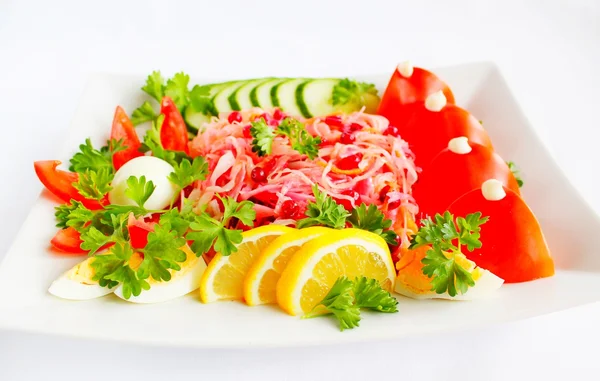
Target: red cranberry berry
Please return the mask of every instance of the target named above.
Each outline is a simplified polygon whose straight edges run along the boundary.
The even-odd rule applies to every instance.
[[[354,132],[357,131],[362,130],[363,126],[357,123],[352,123],[348,128],[350,132]]]
[[[391,125],[384,131],[384,135],[388,135],[392,136],[397,137],[400,135],[400,131],[399,131],[398,127]]]
[[[300,210],[299,206],[295,201],[291,200],[287,200],[282,203],[280,212],[280,216],[283,218],[297,218]]]
[[[281,109],[277,108],[276,108],[273,113],[273,119],[280,121],[284,119],[286,115],[285,115]]]
[[[340,141],[343,144],[352,144],[354,143],[356,139],[354,135],[353,134],[348,132],[344,132],[341,136]]]
[[[242,121],[242,117],[241,113],[237,111],[234,111],[230,113],[228,117],[228,122],[231,123],[238,122],[238,123]]]
[[[245,125],[243,129],[243,134],[244,138],[251,139],[252,137],[250,129],[251,129],[251,125]]]
[[[350,196],[354,201],[354,205],[358,205],[359,203],[360,194],[356,191],[352,189],[348,189],[340,193],[346,196]],[[339,199],[335,198],[336,202],[344,207],[347,211],[351,211],[353,208],[352,204],[349,200],[345,199]]]
[[[327,116],[324,120],[325,123],[331,127],[335,127],[340,128],[344,127],[344,125],[340,116]]]
[[[251,172],[251,179],[255,182],[260,183],[265,181],[267,176],[263,168],[259,167],[254,167]]]
[[[342,170],[350,170],[358,168],[359,163],[362,161],[363,155],[361,152],[354,154],[346,157],[337,161],[335,165],[336,165],[336,167]]]

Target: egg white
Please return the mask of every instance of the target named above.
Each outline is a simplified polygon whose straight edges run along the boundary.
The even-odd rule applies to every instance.
[[[142,290],[141,294],[137,296],[131,295],[129,299],[124,299],[122,286],[117,287],[115,291],[115,295],[128,302],[145,304],[154,303],[158,303],[174,299],[185,295],[198,289],[200,285],[201,278],[207,266],[203,258],[197,258],[190,249],[186,250],[187,257],[186,261],[180,264],[181,270],[176,272],[172,271],[172,277],[170,281],[166,282],[158,282],[151,279],[149,281],[151,288],[148,290]]]
[[[88,258],[67,271],[63,274],[51,284],[48,290],[49,293],[60,298],[71,300],[86,300],[98,298],[114,292],[115,288],[101,287],[98,282],[91,279],[93,277],[90,266],[91,261],[95,258]]]
[[[416,290],[397,279],[395,283],[395,292],[401,295],[420,300],[429,299],[465,300],[473,300],[487,297],[501,287],[504,282],[503,279],[486,270],[480,268],[481,276],[475,281],[475,285],[473,287],[469,287],[465,294],[458,294],[452,298],[448,293],[438,294],[433,291],[429,291]]]
[[[169,174],[174,171],[173,166],[167,162],[159,158],[151,156],[140,156],[129,161],[125,164],[117,171],[111,184],[112,188],[108,195],[110,203],[118,205],[136,205],[135,201],[126,196],[125,192],[127,188],[127,179],[132,176],[138,177],[145,176],[147,181],[152,181],[155,186],[155,190],[145,204],[146,208],[152,210],[160,210],[170,205],[176,194],[177,188],[168,179]]]

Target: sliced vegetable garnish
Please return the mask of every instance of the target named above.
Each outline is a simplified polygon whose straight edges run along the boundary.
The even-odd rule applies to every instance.
[[[453,297],[458,293],[465,294],[469,287],[476,285],[470,273],[454,259],[459,254],[464,254],[461,248],[466,247],[469,252],[482,247],[480,237],[481,225],[487,222],[489,217],[483,217],[480,212],[470,214],[465,217],[459,217],[455,219],[451,213],[447,212],[442,215],[438,214],[433,219],[428,218],[421,221],[422,226],[413,238],[410,248],[415,249],[427,245],[431,245],[431,249],[427,251],[426,256],[422,261],[424,265],[422,270],[424,274],[432,278],[432,290],[439,294],[447,293]]]

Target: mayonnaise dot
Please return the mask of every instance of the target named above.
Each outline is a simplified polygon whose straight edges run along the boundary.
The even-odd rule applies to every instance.
[[[471,146],[469,145],[468,138],[463,136],[464,137],[457,137],[450,140],[448,144],[448,149],[452,152],[458,154],[466,154],[471,152],[472,150]]]
[[[411,61],[405,61],[403,62],[398,64],[397,67],[398,72],[404,77],[409,78],[411,77],[414,71],[414,68],[410,62]]]
[[[483,183],[481,188],[483,196],[486,200],[491,201],[495,201],[502,200],[506,195],[502,182],[498,180],[494,179],[489,179]]]
[[[447,100],[445,96],[441,90],[427,96],[425,102],[425,106],[427,110],[434,112],[438,112],[442,110],[446,104]]]

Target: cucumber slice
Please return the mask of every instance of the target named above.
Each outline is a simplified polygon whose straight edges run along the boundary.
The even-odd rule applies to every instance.
[[[338,79],[316,79],[307,81],[300,85],[298,93],[297,103],[304,117],[309,118],[316,116],[323,116],[331,114],[339,110],[332,105],[332,100],[333,88],[341,81]]]
[[[229,101],[230,96],[240,87],[248,81],[235,81],[225,86],[214,96],[213,100],[214,108],[217,113],[225,112],[229,112],[234,111]]]
[[[275,107],[272,101],[271,94],[271,90],[276,87],[281,83],[287,80],[287,78],[275,78],[268,81],[262,83],[256,86],[251,90],[250,95],[250,101],[254,107],[259,107],[265,109],[269,109]]]
[[[247,82],[239,88],[232,95],[230,98],[230,103],[233,109],[237,109],[242,110],[248,109],[254,107],[260,107],[252,102],[251,95],[252,91],[262,84],[273,80],[273,78],[263,78],[261,79],[251,80]],[[232,100],[231,98],[235,98]]]
[[[197,133],[201,128],[203,124],[209,122],[211,118],[211,116],[194,110],[193,107],[187,106],[184,111],[184,119],[188,127],[188,131],[193,133]]]
[[[309,81],[307,78],[297,78],[295,79],[291,79],[280,83],[273,87],[271,91],[271,96],[274,106],[279,107],[284,111],[292,116],[301,116],[303,114],[297,102],[297,91],[303,83]]]

